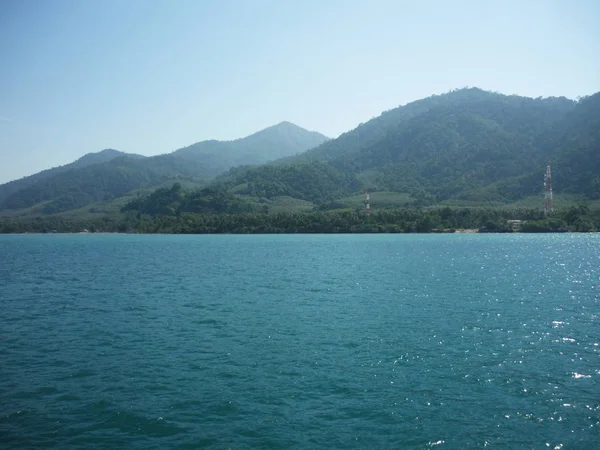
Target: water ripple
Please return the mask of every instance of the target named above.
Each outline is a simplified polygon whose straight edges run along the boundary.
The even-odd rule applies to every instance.
[[[319,236],[102,236],[98,235],[0,236],[0,362],[0,431],[4,445],[16,448],[126,447],[131,448],[321,448],[595,448],[600,424],[600,390],[598,309],[600,301],[600,240],[597,235]]]

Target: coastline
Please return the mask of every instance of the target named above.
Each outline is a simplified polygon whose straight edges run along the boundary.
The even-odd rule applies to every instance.
[[[477,229],[458,229],[453,231],[447,230],[433,230],[429,232],[391,232],[387,231],[369,232],[333,232],[321,231],[299,232],[269,232],[265,231],[255,232],[201,232],[197,233],[189,232],[93,232],[55,232],[51,233],[37,232],[2,232],[0,235],[299,235],[322,234],[335,234],[340,235],[344,234],[361,235],[386,234],[391,235],[406,235],[411,234],[426,235],[449,234],[506,234],[510,235],[519,234],[527,235],[538,234],[593,234],[600,233],[600,231],[553,231],[533,232],[513,231],[509,232],[499,231],[487,231],[483,232]]]

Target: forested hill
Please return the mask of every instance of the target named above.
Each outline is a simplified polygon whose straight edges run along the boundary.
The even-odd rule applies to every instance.
[[[354,177],[361,182],[361,190],[404,192],[426,204],[456,199],[477,202],[511,202],[539,193],[547,156],[555,161],[555,187],[558,191],[598,198],[598,130],[600,93],[576,102],[565,98],[534,99],[516,96],[508,96],[476,89],[463,89],[442,95],[430,97],[387,112],[347,133],[299,156],[281,161],[279,166],[231,170],[229,181],[242,186],[259,180],[260,185],[278,186],[281,191],[290,191],[289,165],[303,168],[298,170],[314,171],[314,162],[323,163],[334,176]]]
[[[210,176],[201,164],[165,155],[141,159],[125,157],[116,158],[107,162],[61,173],[44,179],[7,197],[0,206],[6,210],[21,210],[34,207],[35,214],[52,214],[81,208],[96,202],[114,200],[136,189],[148,189],[167,183],[182,181],[194,182]]]
[[[88,153],[72,163],[45,170],[36,174],[29,176],[0,185],[0,204],[9,196],[14,193],[33,185],[40,181],[70,170],[83,168],[92,165],[107,162],[115,158],[123,156],[128,156],[132,158],[144,158],[143,156],[121,152],[113,149],[106,149],[99,152],[93,153]]]
[[[281,211],[282,202],[289,210],[361,208],[364,190],[372,192],[372,206],[375,211],[394,205],[426,206],[460,200],[478,205],[510,204],[530,195],[540,196],[547,156],[555,160],[555,192],[574,194],[580,199],[600,199],[600,139],[600,93],[575,102],[564,99],[532,99],[488,93],[478,90],[465,90],[434,99],[427,109],[419,102],[420,108],[402,116],[396,111],[386,113],[386,129],[379,118],[288,162],[254,167],[235,167],[210,187],[194,192],[182,190],[180,186],[159,190],[150,196],[130,202],[123,210],[144,214],[178,216],[186,213],[207,214]],[[354,135],[356,141],[344,151],[344,144]],[[387,120],[393,115],[401,117],[397,123]],[[361,140],[366,130],[371,138]],[[381,138],[373,139],[378,132]]]
[[[528,197],[540,195],[547,157],[553,160],[554,194],[569,194],[577,200],[600,200],[600,93],[575,101],[564,98],[530,98],[506,95],[470,88],[430,97],[389,111],[332,140],[285,122],[241,140],[227,142],[207,141],[158,157],[139,159],[121,157],[47,178],[6,198],[0,207],[18,211],[28,209],[36,214],[51,214],[122,199],[118,209],[134,198],[123,210],[149,214],[216,213],[225,212],[357,208],[366,190],[372,193],[374,210],[393,205],[493,205],[526,202]],[[152,196],[135,198],[134,189],[162,188]],[[285,154],[289,157],[266,165],[249,165],[254,161],[278,157]],[[208,185],[206,181],[233,163],[240,165],[230,169]],[[301,148],[321,142],[318,146],[298,155],[290,156]],[[170,191],[174,183],[182,183],[177,190]]]
[[[452,111],[456,113],[467,112],[494,122],[500,127],[515,131],[521,131],[528,135],[544,133],[574,107],[576,102],[565,97],[555,98],[535,99],[518,96],[509,96],[486,91],[476,88],[464,88],[440,95],[434,95],[384,112],[379,116],[361,124],[356,128],[341,135],[337,139],[331,140],[295,158],[288,158],[281,162],[316,160],[325,161],[357,154],[378,144],[389,135],[395,135],[408,123],[416,124],[430,121],[433,117],[426,114],[435,111]]]
[[[168,154],[152,157],[141,157],[110,150],[88,155],[73,163],[0,186],[0,211],[7,211],[11,214],[26,210],[28,214],[52,214],[81,208],[96,202],[105,202],[115,200],[136,190],[155,188],[176,182],[185,182],[192,185],[201,186],[213,177],[237,164],[261,164],[287,155],[291,155],[307,150],[328,139],[319,133],[308,131],[286,121],[244,138],[228,142],[214,141],[204,141]]]
[[[244,138],[231,141],[203,141],[175,151],[173,155],[209,165],[212,172],[218,174],[234,166],[253,164],[257,165],[264,164],[282,158],[298,154],[317,146],[328,140],[327,137],[317,132],[308,131],[289,122],[282,122],[274,126],[265,129]]]
[[[579,101],[577,107],[573,109],[559,125],[554,133],[550,133],[550,141],[547,146],[552,149],[551,155],[554,157],[557,187],[568,193],[583,193],[590,198],[600,199],[600,92]]]

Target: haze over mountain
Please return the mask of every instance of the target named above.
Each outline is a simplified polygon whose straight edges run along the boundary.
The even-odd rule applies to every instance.
[[[317,132],[310,132],[289,122],[285,121],[243,138],[231,141],[221,141],[213,140],[200,142],[175,151],[173,155],[209,165],[214,173],[220,173],[233,166],[253,164],[262,164],[302,152],[306,150],[317,146],[326,141],[327,137]]]
[[[534,99],[517,96],[508,96],[472,88],[453,91],[445,95],[430,97],[384,113],[380,116],[339,137],[288,161],[293,162],[319,161],[345,173],[352,173],[361,179],[366,189],[407,192],[414,196],[440,202],[453,197],[482,201],[501,201],[514,200],[539,190],[539,173],[543,170],[547,157],[556,157],[555,171],[557,186],[561,183],[564,170],[572,164],[570,160],[560,164],[567,149],[586,142],[587,148],[597,145],[589,136],[597,131],[600,118],[595,108],[599,100],[598,94],[576,102],[563,97]],[[596,195],[596,190],[574,189],[588,195]],[[564,142],[564,133],[571,133],[572,142]],[[563,180],[562,189],[571,186],[571,180]],[[576,153],[581,157],[582,147]]]
[[[71,164],[39,173],[23,179],[0,185],[0,210],[16,210],[30,208],[38,205],[37,212],[48,214],[79,208],[94,202],[111,200],[136,189],[145,189],[176,181],[183,181],[195,184],[202,183],[236,164],[259,164],[284,156],[292,155],[315,146],[327,140],[325,136],[304,129],[288,122],[283,122],[246,137],[229,142],[209,141],[200,142],[168,154],[151,157],[143,157],[110,150],[88,154]]]
[[[574,99],[599,90],[600,49],[599,2],[588,0],[574,2],[506,0],[499,2],[429,0],[420,2],[404,0],[344,0],[289,2],[274,0],[224,2],[218,1],[149,2],[133,1],[78,2],[73,0],[31,3],[14,0],[0,3],[0,41],[11,44],[0,46],[0,184],[74,160],[86,152],[109,148],[151,156],[209,139],[232,140],[286,119],[334,138],[384,111],[431,95],[466,86],[531,97],[565,96]]]
[[[111,149],[107,149],[94,153],[89,153],[83,156],[72,163],[45,170],[38,173],[0,185],[0,206],[6,198],[12,194],[35,184],[40,181],[70,170],[83,168],[94,164],[98,164],[109,161],[120,156],[127,156],[133,158],[144,158],[140,155],[130,154]]]
[[[202,191],[183,195],[166,189],[145,200],[133,202],[127,208],[153,214],[169,212],[235,212],[261,210],[266,206],[280,204],[279,198],[303,208],[334,209],[349,206],[360,207],[364,191],[372,192],[372,205],[375,210],[399,204],[429,205],[458,203],[476,205],[509,204],[540,195],[547,156],[554,160],[555,194],[569,194],[590,200],[600,199],[600,93],[575,101],[564,98],[531,98],[504,95],[473,88],[457,90],[440,96],[433,96],[389,111],[340,136],[302,154],[259,167],[237,167],[220,177],[220,183]]]
[[[264,210],[326,209],[359,206],[365,190],[372,193],[374,210],[396,205],[470,204],[474,205],[509,204],[540,194],[542,176],[548,156],[554,160],[555,194],[571,194],[581,199],[600,200],[600,93],[576,101],[565,98],[532,98],[504,95],[475,88],[466,88],[419,100],[388,111],[333,140],[284,122],[242,139],[227,142],[204,141],[162,156],[143,158],[110,153],[113,159],[48,176],[6,197],[0,205],[5,214],[50,214],[76,210],[96,214],[116,210],[110,204],[123,206],[136,197],[125,209],[153,214],[207,213]],[[160,188],[156,193],[144,199],[151,189]],[[183,186],[171,191],[172,183],[179,183]],[[281,156],[267,164],[259,164]],[[83,161],[93,161],[91,155]]]

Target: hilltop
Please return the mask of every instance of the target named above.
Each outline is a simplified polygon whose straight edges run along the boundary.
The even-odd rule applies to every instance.
[[[89,153],[81,157],[72,163],[48,169],[32,175],[0,185],[0,205],[8,197],[12,194],[35,184],[40,181],[71,170],[83,168],[94,164],[98,164],[109,161],[120,156],[125,156],[133,158],[143,158],[143,156],[134,154],[130,154],[111,149],[106,149],[95,153]]]
[[[340,136],[302,154],[260,167],[237,167],[219,179],[230,192],[251,197],[271,199],[283,195],[310,202],[318,207],[356,205],[355,196],[366,191],[374,192],[373,197],[392,199],[415,205],[456,204],[488,205],[520,202],[540,194],[542,177],[548,156],[553,160],[556,192],[590,200],[600,199],[600,93],[575,101],[564,98],[531,98],[504,95],[473,88],[459,90],[417,101],[387,112]]]
[[[548,156],[553,160],[554,184],[558,208],[583,203],[598,206],[600,198],[600,93],[574,101],[564,97],[530,98],[467,88],[425,98],[385,112],[332,140],[285,122],[235,141],[204,141],[168,154],[150,158],[123,156],[44,179],[7,197],[1,205],[12,214],[39,215],[60,213],[66,217],[121,217],[137,215],[180,217],[185,214],[286,213],[334,210],[355,210],[361,207],[365,191],[371,192],[373,212],[395,207],[541,207],[542,177]]]
[[[285,156],[290,156],[318,145],[329,138],[318,133],[309,131],[288,122],[283,122],[246,137],[232,141],[203,141],[167,154],[153,157],[143,157],[110,150],[88,154],[71,164],[41,172],[26,178],[0,185],[0,215],[48,215],[78,209],[99,202],[125,201],[135,192],[142,192],[174,182],[182,182],[189,186],[202,186],[213,177],[237,164],[260,164]],[[95,207],[95,211],[106,212],[106,209]]]

